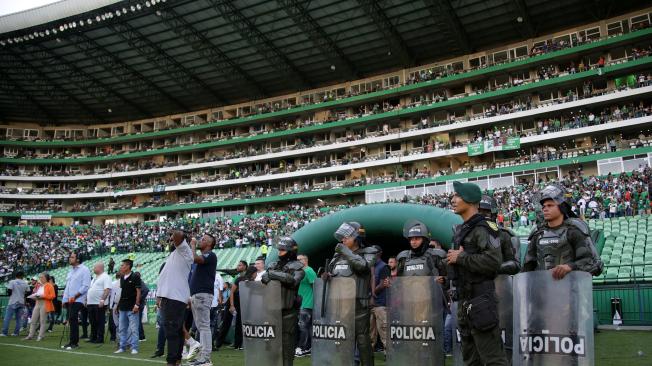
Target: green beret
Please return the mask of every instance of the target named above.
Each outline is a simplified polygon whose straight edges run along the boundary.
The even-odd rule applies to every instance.
[[[463,183],[456,181],[453,184],[455,193],[461,197],[465,202],[470,203],[479,203],[482,198],[482,192],[479,186],[475,184],[471,183]]]

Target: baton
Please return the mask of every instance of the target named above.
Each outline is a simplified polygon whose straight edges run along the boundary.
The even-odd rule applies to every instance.
[[[325,273],[329,274],[323,281],[322,294],[321,315],[322,320],[325,314],[326,302],[327,288],[329,280],[330,274],[328,267],[329,263],[329,259],[326,259],[324,269],[325,269]]]

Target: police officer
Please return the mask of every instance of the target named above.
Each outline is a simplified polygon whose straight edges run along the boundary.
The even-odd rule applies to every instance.
[[[364,246],[364,240],[360,235],[362,226],[356,222],[345,222],[335,231],[334,236],[339,242],[335,248],[335,256],[329,264],[326,276],[339,277],[351,277],[355,279],[356,285],[355,332],[355,338],[359,353],[362,366],[374,366],[374,361],[369,332],[370,328],[370,282],[372,269],[374,265],[377,249]]]
[[[502,261],[503,261],[499,269],[498,274],[516,275],[521,269],[519,258],[518,260],[520,250],[520,243],[517,237],[509,228],[499,227],[499,235],[501,247]],[[498,210],[497,204],[494,198],[484,194],[479,204],[479,213],[483,215],[489,220],[495,223]]]
[[[297,259],[297,244],[291,237],[282,237],[277,245],[279,260],[269,265],[267,270],[263,275],[261,280],[263,284],[267,284],[273,280],[281,282],[281,300],[283,304],[282,309],[282,342],[283,366],[292,366],[295,353],[294,347],[296,338],[295,331],[298,318],[299,308],[297,302],[297,294],[299,286],[305,275],[302,264]]]
[[[508,365],[502,347],[502,342],[498,325],[497,306],[494,280],[502,262],[499,233],[497,225],[478,213],[478,206],[482,197],[481,189],[476,184],[454,182],[455,193],[452,200],[453,211],[462,217],[464,223],[455,227],[453,242],[454,249],[449,250],[447,258],[450,268],[449,274],[453,279],[455,290],[454,295],[459,302],[457,316],[462,342],[462,354],[465,365]]]
[[[436,277],[438,283],[443,284],[446,271],[446,267],[445,263],[446,253],[441,249],[430,248],[430,242],[431,236],[429,230],[425,224],[419,221],[409,221],[404,226],[403,233],[404,237],[410,241],[411,250],[405,250],[399,253],[396,258],[398,262],[397,272],[398,276],[431,276]]]
[[[569,204],[564,199],[564,189],[554,185],[550,185],[541,190],[540,202],[545,223],[534,230],[529,237],[529,244],[523,268],[523,272],[538,270],[550,270],[554,279],[562,279],[570,272],[576,270],[589,272],[594,276],[600,275],[603,269],[603,264],[598,255],[591,237],[588,225],[574,215]]]

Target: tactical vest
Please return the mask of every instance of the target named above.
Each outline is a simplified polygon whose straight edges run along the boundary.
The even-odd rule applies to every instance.
[[[295,303],[297,299],[297,295],[298,287],[297,288],[281,283],[281,300],[283,305],[282,309],[285,310],[293,309],[295,307]],[[297,271],[302,269],[303,267],[302,263],[296,260],[287,263],[283,265],[279,262],[275,262],[271,264],[268,268],[270,270],[274,270],[279,271],[293,275]]]
[[[539,233],[538,239],[536,243],[537,259],[537,270],[548,270],[558,265],[568,263],[573,261],[575,257],[574,250],[567,237],[567,233],[570,226],[566,221],[561,225],[554,229],[547,227],[543,227]]]
[[[345,257],[341,255],[336,255],[331,261],[329,265],[329,273],[334,277],[350,277],[354,278],[356,285],[356,299],[362,306],[369,306],[371,293],[370,288],[371,273],[375,261],[376,249],[372,247],[366,247],[356,250],[354,254],[358,255],[364,259],[369,270],[364,274],[357,274],[353,271]]]
[[[396,258],[398,262],[405,261],[402,264],[402,271],[398,274],[401,276],[439,276],[440,274],[436,264],[435,254],[431,248],[424,255],[420,256],[413,254],[411,250],[402,251]]]
[[[457,293],[460,299],[470,299],[486,291],[490,291],[495,289],[494,282],[495,275],[490,276],[476,272],[462,266],[452,265],[455,279],[454,281],[457,288]],[[476,230],[487,230],[486,235],[493,236],[497,241],[496,245],[499,245],[498,231],[497,227],[491,227],[487,221],[480,221],[473,226],[465,235],[461,235],[462,225],[457,225],[454,229],[454,248],[459,249],[462,245],[466,254],[471,255],[481,253],[480,249],[474,241],[470,239],[472,233]]]

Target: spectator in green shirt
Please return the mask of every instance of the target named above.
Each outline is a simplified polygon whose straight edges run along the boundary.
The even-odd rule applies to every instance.
[[[303,268],[305,275],[299,286],[298,293],[302,300],[298,321],[300,334],[299,337],[299,342],[295,351],[295,356],[300,357],[310,354],[311,350],[312,313],[313,305],[313,285],[316,278],[316,273],[308,264],[308,257],[303,254],[297,256],[297,259],[303,264]]]

